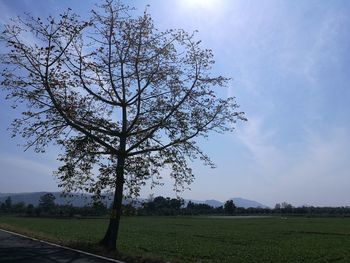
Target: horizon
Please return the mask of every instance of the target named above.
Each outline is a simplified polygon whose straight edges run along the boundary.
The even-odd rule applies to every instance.
[[[198,139],[200,147],[213,159],[218,168],[211,169],[196,161],[191,165],[195,174],[195,181],[179,196],[195,200],[227,200],[236,195],[272,207],[277,203],[287,202],[295,206],[309,205],[318,206],[349,206],[350,164],[348,160],[350,156],[350,90],[348,86],[350,79],[349,69],[350,63],[350,1],[326,1],[289,2],[273,1],[260,2],[248,1],[210,0],[202,2],[181,0],[175,1],[144,0],[140,1],[123,1],[137,8],[136,14],[144,11],[146,5],[151,4],[147,9],[154,20],[155,27],[160,29],[181,28],[190,32],[198,29],[197,39],[202,40],[202,46],[213,50],[215,62],[213,73],[233,78],[229,89],[221,92],[226,96],[234,96],[249,120],[245,123],[237,123],[235,133],[209,134],[208,140]],[[25,152],[16,144],[23,144],[22,138],[13,138],[7,129],[14,118],[18,117],[19,112],[10,108],[10,102],[5,100],[5,93],[0,90],[0,168],[0,192],[58,192],[57,182],[51,173],[58,168],[57,154],[61,151],[53,145],[49,146],[45,154],[37,154],[31,149]],[[0,1],[0,25],[7,23],[11,17],[29,12],[35,16],[46,17],[69,7],[85,17],[96,1],[79,2],[51,0],[41,0],[35,1],[20,0],[16,1]],[[174,197],[173,184],[164,171],[164,185],[151,190],[148,185],[142,189],[141,195],[146,197],[150,194]]]
[[[275,205],[283,203],[284,202],[277,202],[272,206],[263,203],[258,200],[254,200],[249,198],[239,196],[231,197],[227,199],[223,200],[214,198],[206,198],[198,199],[188,198],[178,195],[179,196],[156,195],[152,195],[153,198],[160,196],[166,198],[180,198],[184,200],[185,201],[192,201],[202,203],[204,203],[212,201],[219,202],[223,204],[227,201],[231,200],[238,199],[245,201],[253,202],[261,205],[269,209],[274,209]],[[64,192],[60,191],[37,191],[33,192],[0,192],[0,194],[3,198],[7,196],[15,195],[28,194],[49,193],[56,194],[61,194]],[[350,205],[330,206],[321,205],[317,205],[315,206],[306,202],[302,205],[295,206],[292,204],[293,207],[350,207]],[[127,197],[122,197],[126,200],[132,200],[137,199],[146,200],[150,198],[150,196],[146,197],[147,196]],[[85,193],[71,192],[70,194],[76,195],[77,196],[86,195],[93,196],[93,194],[89,193]],[[103,194],[101,195],[105,195],[107,194]]]

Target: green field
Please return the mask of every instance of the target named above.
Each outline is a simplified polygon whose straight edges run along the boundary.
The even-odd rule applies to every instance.
[[[350,262],[350,218],[241,218],[237,219],[229,218],[180,217],[122,217],[119,248],[124,255],[130,255],[135,257],[158,258],[164,261],[179,262]],[[103,236],[108,220],[98,219],[53,219],[12,217],[0,216],[0,226],[9,229],[73,246],[84,246],[88,243],[95,243]]]

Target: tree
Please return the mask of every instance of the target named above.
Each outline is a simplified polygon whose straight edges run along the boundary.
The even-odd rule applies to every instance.
[[[181,208],[184,204],[184,200],[179,198],[169,198],[171,197],[164,198],[163,196],[160,196],[156,197],[152,200],[143,203],[143,209],[142,209],[145,214],[154,215],[174,215],[179,213]]]
[[[12,199],[9,195],[5,200],[4,205],[5,203],[5,208],[7,212],[10,212],[12,208]]]
[[[281,208],[281,204],[280,203],[276,203],[275,208],[273,209],[278,210],[282,209]]]
[[[126,216],[133,216],[137,214],[137,210],[136,209],[132,204],[133,203],[127,203],[129,204],[122,205],[122,214]]]
[[[21,135],[27,139],[26,149],[32,147],[38,152],[44,151],[46,146],[53,142],[65,149],[58,159],[63,163],[55,174],[65,192],[84,191],[100,195],[106,190],[114,193],[110,223],[101,244],[110,250],[115,250],[123,196],[137,195],[141,186],[149,179],[156,185],[161,178],[160,170],[167,167],[174,181],[175,189],[180,191],[193,181],[194,176],[188,162],[199,157],[206,165],[213,166],[212,162],[196,143],[195,138],[207,136],[209,132],[233,131],[236,120],[245,120],[243,112],[237,111],[238,106],[233,98],[221,98],[214,89],[227,86],[229,79],[222,76],[211,76],[211,67],[214,62],[211,49],[202,49],[194,34],[189,34],[182,30],[169,30],[161,32],[156,29],[148,12],[133,18],[131,9],[118,2],[108,0],[97,10],[93,10],[89,20],[84,21],[69,9],[58,17],[49,17],[45,19],[31,17],[19,18],[5,28],[1,37],[10,51],[1,57],[7,68],[2,72],[1,86],[8,91],[8,99],[13,99],[15,108],[19,103],[26,102],[28,109],[12,125],[14,135]],[[100,174],[94,176],[96,166]],[[26,41],[30,35],[31,41]]]
[[[12,205],[12,211],[15,213],[24,213],[25,211],[25,203],[23,202],[17,202],[19,203],[14,203],[16,204]]]
[[[187,212],[191,214],[208,214],[217,213],[218,211],[218,209],[211,206],[207,204],[201,203],[197,204],[192,202],[193,201],[189,201],[187,205],[185,213],[186,212]]]
[[[96,201],[92,203],[92,207],[96,214],[97,215],[106,215],[107,213],[107,208],[105,204],[100,200],[98,201]]]
[[[225,202],[224,207],[224,212],[227,214],[231,214],[231,216],[234,212],[236,208],[235,204],[234,204],[233,200],[229,200]]]
[[[280,206],[282,210],[283,209],[291,209],[294,207],[292,205],[286,202],[282,202]]]
[[[39,206],[44,212],[48,212],[52,211],[52,210],[55,206],[55,202],[54,202],[56,198],[52,193],[47,193],[43,195],[42,195],[39,200]]]
[[[31,216],[35,213],[34,212],[35,209],[33,204],[28,204],[26,209],[26,213],[27,215]]]

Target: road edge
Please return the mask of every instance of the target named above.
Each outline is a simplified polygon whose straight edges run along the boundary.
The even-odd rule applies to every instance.
[[[117,263],[126,263],[126,262],[114,259],[99,255],[84,251],[77,249],[75,249],[64,246],[50,242],[42,240],[32,237],[28,236],[18,233],[0,228],[0,232],[1,231],[14,235],[18,236],[35,241],[43,243],[49,245],[72,251],[84,254],[90,256],[106,260]]]

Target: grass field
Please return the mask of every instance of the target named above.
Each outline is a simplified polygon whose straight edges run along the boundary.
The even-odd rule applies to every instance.
[[[120,251],[125,255],[131,255],[137,257],[157,258],[165,261],[178,262],[350,262],[350,218],[243,218],[236,219],[228,218],[172,217],[131,217],[122,219],[119,246]],[[59,219],[25,218],[0,216],[0,226],[5,228],[74,246],[84,243],[96,243],[103,235],[107,225],[107,220],[99,219]]]

